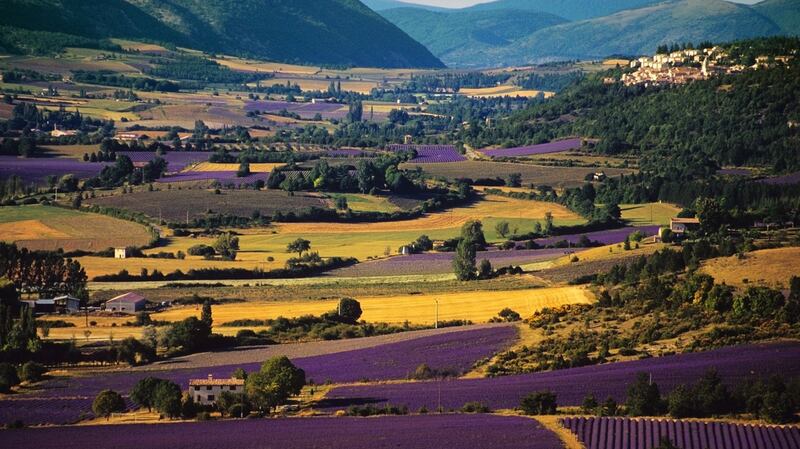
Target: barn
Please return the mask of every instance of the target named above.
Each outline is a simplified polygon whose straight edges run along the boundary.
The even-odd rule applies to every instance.
[[[146,302],[146,298],[138,293],[130,292],[113,298],[105,302],[105,311],[111,312],[134,313],[145,309]]]

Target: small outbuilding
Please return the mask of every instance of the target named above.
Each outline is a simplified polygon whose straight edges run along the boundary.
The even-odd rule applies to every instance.
[[[67,295],[54,298],[43,298],[35,300],[22,301],[34,310],[34,314],[38,315],[51,314],[62,314],[77,313],[80,309],[81,302],[80,299]]]
[[[146,298],[138,293],[130,292],[113,298],[105,302],[105,311],[109,312],[134,313],[145,309],[146,303]]]
[[[214,405],[223,392],[229,392],[235,394],[243,393],[245,381],[237,378],[221,379],[214,379],[210,373],[207,379],[191,379],[189,382],[189,393],[196,404],[209,405]]]
[[[81,300],[70,295],[64,295],[53,298],[54,303],[56,311],[60,313],[75,313],[79,311],[81,304]]]
[[[694,231],[700,229],[700,220],[696,218],[670,218],[670,229],[672,233],[678,235],[682,235],[689,231]]]

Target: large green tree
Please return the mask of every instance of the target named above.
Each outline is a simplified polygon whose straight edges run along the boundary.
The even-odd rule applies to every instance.
[[[282,404],[291,396],[299,394],[306,381],[303,369],[297,368],[285,355],[267,360],[258,372],[249,374],[246,379],[245,390],[248,398],[255,407],[263,411],[269,411]]]
[[[101,417],[109,418],[112,413],[121,412],[126,409],[125,401],[120,394],[112,390],[103,390],[95,398],[92,405],[92,410],[96,416]]]

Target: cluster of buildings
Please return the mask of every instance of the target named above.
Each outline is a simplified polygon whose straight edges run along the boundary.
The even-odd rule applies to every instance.
[[[696,80],[704,80],[718,73],[730,73],[744,70],[744,66],[726,64],[729,55],[722,48],[716,47],[701,49],[686,49],[637,59],[630,62],[630,68],[637,69],[634,73],[623,74],[622,81],[626,86],[639,85],[649,86],[660,85],[683,84]]]
[[[33,300],[26,300],[22,301],[32,308],[36,315],[49,314],[73,314],[81,311],[100,310],[97,308],[82,309],[80,299],[69,295],[65,295],[52,298],[44,298]],[[145,297],[136,293],[130,292],[125,294],[117,296],[105,302],[104,309],[107,312],[133,314],[137,312],[145,310],[147,301]]]
[[[661,85],[684,84],[696,80],[704,80],[716,75],[740,72],[748,68],[755,69],[766,68],[778,64],[787,65],[794,59],[794,55],[778,56],[759,56],[755,58],[755,63],[749,66],[732,62],[728,53],[721,47],[715,46],[701,49],[685,49],[667,53],[660,53],[650,57],[644,57],[630,61],[630,68],[637,70],[622,76],[622,82],[628,86],[639,85],[650,86]]]

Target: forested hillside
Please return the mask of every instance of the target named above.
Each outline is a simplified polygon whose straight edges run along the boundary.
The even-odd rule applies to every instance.
[[[785,34],[794,35],[800,34],[800,0],[765,0],[762,2],[754,5],[754,9],[763,15],[767,17],[779,25]]]
[[[681,86],[660,88],[626,87],[620,83],[607,84],[602,81],[608,74],[593,76],[566,90],[549,102],[533,106],[491,126],[472,126],[463,133],[464,142],[478,148],[499,142],[506,146],[536,143],[562,136],[577,135],[600,139],[594,151],[607,155],[634,154],[640,157],[640,165],[647,175],[642,178],[631,178],[627,181],[636,185],[618,202],[664,199],[688,203],[685,197],[705,192],[709,197],[715,188],[725,189],[724,185],[706,184],[721,166],[758,166],[775,173],[786,173],[800,170],[800,134],[789,124],[800,120],[800,65],[796,62],[789,67],[778,67],[722,76]],[[730,49],[732,55],[742,54],[743,60],[753,58],[753,54],[769,54],[765,49],[772,48],[777,55],[785,48],[799,45],[798,39],[772,38],[733,44]],[[771,188],[749,182],[743,194],[759,197]],[[740,198],[742,205],[752,204],[751,198]],[[783,195],[779,188],[772,188],[777,196]]]
[[[244,0],[233,2],[218,0],[176,0],[169,2],[150,0],[107,0],[99,8],[96,2],[85,0],[10,0],[0,3],[0,25],[27,30],[62,33],[88,38],[130,38],[177,45],[209,51],[284,61],[322,64],[391,67],[441,67],[442,63],[421,45],[357,0]],[[41,37],[18,33],[22,37],[15,42],[6,36],[2,41],[6,51],[20,51],[32,47],[27,41]]]

